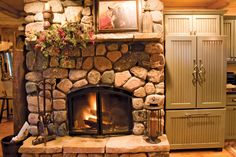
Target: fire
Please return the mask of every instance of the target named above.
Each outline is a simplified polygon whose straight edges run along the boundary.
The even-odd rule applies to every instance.
[[[90,93],[88,97],[89,97],[88,103],[89,101],[88,108],[83,112],[84,116],[83,116],[85,120],[88,120],[92,118],[93,119],[97,119],[96,112],[97,112],[96,109],[97,106],[96,101],[96,93],[91,93],[91,95]]]

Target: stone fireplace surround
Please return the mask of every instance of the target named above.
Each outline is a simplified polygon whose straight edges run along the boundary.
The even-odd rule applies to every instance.
[[[19,151],[25,156],[80,156],[88,157],[105,156],[124,157],[128,156],[141,157],[165,157],[169,155],[169,143],[164,134],[161,138],[162,143],[151,145],[145,142],[142,135],[145,134],[146,120],[146,112],[144,108],[145,105],[156,104],[164,108],[164,67],[165,63],[163,43],[162,14],[163,4],[158,0],[148,0],[153,4],[151,8],[154,32],[152,33],[143,33],[139,32],[133,33],[105,34],[96,34],[95,43],[82,50],[78,48],[70,49],[65,49],[67,56],[60,58],[58,53],[52,49],[47,59],[40,52],[36,55],[34,51],[29,48],[26,57],[26,64],[29,71],[25,76],[28,107],[29,112],[28,119],[30,126],[29,130],[32,135],[37,135],[37,129],[36,124],[38,120],[37,101],[36,91],[37,89],[36,84],[44,79],[56,84],[53,88],[53,107],[51,109],[50,92],[46,90],[46,112],[54,112],[54,117],[56,124],[56,131],[58,136],[63,136],[54,141],[48,143],[47,148],[42,145],[34,146],[31,145],[32,138],[27,139]],[[67,118],[66,97],[69,91],[90,85],[99,85],[102,84],[122,88],[132,93],[133,119],[134,124],[133,135],[117,137],[118,140],[114,137],[106,138],[99,145],[103,151],[96,152],[96,147],[93,148],[95,139],[89,139],[85,140],[81,137],[68,137]],[[94,13],[93,0],[86,0],[82,3],[79,1],[71,1],[49,0],[54,16],[52,22],[56,24],[66,22],[74,22],[79,20],[83,24],[95,24],[91,20]],[[26,17],[26,38],[29,31],[43,31],[43,19],[41,15],[44,2],[33,0],[25,0],[25,10],[28,15]],[[43,97],[42,87],[40,87],[40,109],[43,109]],[[82,142],[86,142],[87,151],[78,151]],[[110,141],[118,151],[110,152],[108,150]],[[162,122],[162,133],[164,129],[164,111],[162,108],[162,115],[160,119]],[[74,145],[73,141],[77,141],[75,149],[66,149],[68,145]],[[70,17],[75,16],[75,12],[80,15],[78,19]],[[129,144],[125,145],[127,141],[137,141]],[[113,141],[120,141],[124,143],[113,143]],[[51,89],[47,85],[45,89]],[[127,147],[127,151],[121,151]]]

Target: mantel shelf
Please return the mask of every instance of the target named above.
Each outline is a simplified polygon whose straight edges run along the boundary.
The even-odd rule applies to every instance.
[[[113,41],[111,42],[118,41],[124,41],[128,42],[137,41],[159,41],[161,39],[162,35],[163,34],[157,33],[105,33],[107,34],[103,33],[105,34],[96,34],[95,39],[96,42],[108,42]]]

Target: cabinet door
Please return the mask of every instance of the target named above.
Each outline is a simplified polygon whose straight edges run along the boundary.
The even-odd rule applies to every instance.
[[[192,28],[192,15],[166,15],[165,18],[165,34],[168,35],[192,35],[189,33],[191,33],[193,29]]]
[[[226,103],[226,58],[224,53],[225,51],[224,40],[225,38],[221,36],[217,36],[205,37],[201,36],[203,37],[197,37],[197,44],[198,68],[199,70],[198,75],[197,98],[197,107],[200,108],[207,108],[224,107]]]
[[[196,106],[196,90],[195,83],[193,83],[194,79],[193,73],[196,62],[196,37],[194,36],[167,36],[166,39],[166,95],[166,108],[168,109],[183,108],[195,108]]]
[[[227,58],[234,57],[236,57],[236,51],[234,54],[234,44],[235,46],[234,39],[235,38],[234,31],[234,21],[232,20],[224,20],[224,34],[227,38],[226,39],[226,50]]]
[[[168,139],[170,143],[171,149],[183,149],[204,148],[222,148],[224,144],[224,140],[225,118],[225,109],[202,109],[196,110],[176,110],[166,111],[166,132]]]
[[[226,109],[226,122],[225,129],[226,127],[225,132],[225,138],[228,139],[236,139],[236,127],[235,123],[236,119],[236,106],[227,106]]]
[[[220,16],[218,15],[193,15],[193,27],[194,35],[220,35]]]

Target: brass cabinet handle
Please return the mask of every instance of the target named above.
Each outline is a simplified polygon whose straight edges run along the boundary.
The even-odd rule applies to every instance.
[[[199,60],[199,64],[200,66],[198,74],[198,81],[201,86],[206,80],[205,78],[206,70],[204,67],[203,62],[202,64],[202,60]]]
[[[198,68],[196,60],[194,58],[193,62],[194,66],[192,74],[193,77],[192,82],[195,87],[197,83],[197,78]]]
[[[234,98],[233,97],[232,102],[236,102],[236,98]]]
[[[196,117],[203,116],[207,116],[211,113],[208,112],[206,113],[195,113],[197,114],[191,113],[186,113],[185,116],[188,117]]]

